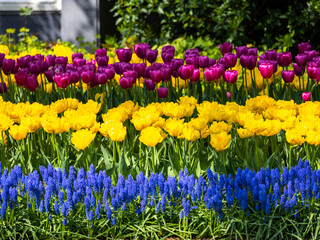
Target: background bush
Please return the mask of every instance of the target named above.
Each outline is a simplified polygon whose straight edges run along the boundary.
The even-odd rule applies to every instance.
[[[314,0],[303,1],[297,0],[259,0],[218,0],[214,1],[208,0],[199,1],[195,0],[165,0],[161,1],[155,0],[117,0],[112,10],[116,19],[117,29],[121,32],[123,40],[136,35],[138,41],[148,42],[152,44],[162,44],[182,36],[196,38],[207,36],[212,40],[218,44],[224,41],[229,41],[236,45],[242,45],[251,43],[256,46],[269,48],[282,46],[289,47],[302,41],[309,41],[315,48],[320,46],[320,32],[315,30],[320,23],[320,0]]]

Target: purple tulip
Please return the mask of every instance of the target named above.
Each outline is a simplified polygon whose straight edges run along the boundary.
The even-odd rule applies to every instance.
[[[94,76],[94,78],[98,84],[102,85],[107,83],[108,80],[106,74],[104,73],[95,73]]]
[[[126,77],[121,77],[120,80],[120,85],[123,89],[127,89],[131,88],[132,84],[131,79]]]
[[[209,59],[209,63],[208,67],[210,67],[216,64],[216,60],[214,59]]]
[[[131,66],[129,63],[121,62],[117,62],[113,64],[113,66],[115,70],[116,73],[120,75],[124,74],[122,73],[128,70],[131,70],[132,67]]]
[[[206,80],[210,82],[213,81],[217,81],[222,75],[224,71],[224,69],[222,69],[222,67],[216,64],[216,65],[210,67],[205,69],[204,73]]]
[[[151,64],[155,62],[157,58],[158,54],[158,50],[157,49],[153,50],[148,49],[146,52],[146,57],[147,61],[151,63]]]
[[[55,60],[55,64],[59,65],[63,65],[65,67],[67,65],[68,61],[68,57],[56,57]]]
[[[29,62],[29,70],[31,74],[33,74],[37,76],[40,74],[41,68],[41,63],[38,61],[34,61],[36,62]]]
[[[312,48],[310,44],[311,43],[305,42],[301,42],[303,43],[298,44],[298,49],[300,54],[304,54],[305,51],[310,51]]]
[[[136,44],[134,47],[134,51],[136,54],[140,59],[144,59],[146,58],[146,54],[147,50],[150,50],[151,48],[151,46],[149,44],[145,43],[139,43],[141,44]]]
[[[225,71],[224,74],[224,80],[229,83],[232,84],[233,84],[237,81],[238,77],[238,74],[236,70],[227,70],[229,71]]]
[[[209,58],[206,56],[200,56],[199,59],[199,67],[201,68],[205,68],[209,67]]]
[[[226,68],[232,68],[236,65],[237,61],[237,55],[236,55],[231,52],[227,53],[224,56],[225,61],[226,65]]]
[[[293,63],[293,68],[296,76],[302,76],[304,74],[305,70],[305,66],[301,66],[301,68],[297,63]]]
[[[118,59],[120,62],[124,62],[129,63],[131,61],[132,57],[132,50],[130,49],[117,49],[116,52]]]
[[[106,49],[97,49],[95,52],[95,59],[97,59],[99,57],[103,57],[107,56],[107,52]]]
[[[114,68],[110,66],[110,68],[108,65],[108,67],[104,69],[104,73],[105,73],[108,80],[110,80],[114,78],[115,76],[115,72]]]
[[[137,64],[132,64],[132,68],[135,72],[136,70],[137,76],[137,78],[139,78],[143,76],[146,68],[146,63],[139,63]]]
[[[162,59],[164,63],[168,63],[172,61],[171,60],[174,58],[174,54],[173,54],[169,52],[163,52],[161,55]]]
[[[177,71],[184,63],[184,60],[182,59],[172,59],[171,62],[171,64],[173,71]]]
[[[72,70],[68,71],[68,72],[70,80],[70,83],[74,83],[74,84],[78,82],[79,82],[80,78],[80,76],[79,72],[74,70]]]
[[[131,83],[133,84],[135,83],[137,78],[137,74],[136,71],[132,70],[130,70],[123,73],[123,75],[124,77],[131,78]]]
[[[2,65],[2,70],[5,75],[8,75],[14,72],[15,64],[15,60],[11,59],[4,59]]]
[[[269,50],[265,51],[265,56],[266,60],[272,60],[276,61],[277,59],[277,52],[274,48],[274,50]]]
[[[73,60],[74,66],[79,67],[86,65],[86,60],[84,59],[77,58]]]
[[[87,84],[91,82],[93,78],[94,72],[92,71],[82,71],[80,75],[82,81]]]
[[[226,95],[229,100],[231,100],[231,93],[229,92],[227,92]]]
[[[0,92],[1,94],[6,93],[7,93],[7,87],[5,82],[1,82],[3,83],[0,83]]]
[[[318,56],[319,56],[319,52],[315,50],[310,50],[312,51],[306,51],[303,53],[307,55],[308,62],[309,61],[310,61],[314,58]]]
[[[182,79],[185,80],[189,79],[191,78],[193,73],[194,67],[193,65],[183,65],[179,68],[178,72],[180,72],[179,74]]]
[[[68,73],[60,73],[56,74],[53,78],[54,82],[56,83],[59,88],[63,89],[67,88],[68,84],[69,86],[70,81],[70,77]]]
[[[55,65],[55,61],[56,57],[55,55],[49,55],[45,57],[45,61],[48,62],[49,66],[50,67]]]
[[[243,68],[248,68],[246,69],[252,70],[256,67],[257,61],[257,56],[249,55],[242,55],[240,58],[240,63]]]
[[[199,66],[199,57],[197,56],[194,56],[186,58],[186,64],[191,65],[195,66],[194,67],[194,68],[198,68]]]
[[[261,74],[264,79],[268,79],[271,78],[271,77],[273,73],[273,65],[271,63],[267,62],[262,62],[264,63],[261,63],[258,67]]]
[[[316,63],[310,62],[309,61],[307,68],[307,73],[310,79],[315,80],[317,78],[316,73],[318,68]]]
[[[292,61],[292,56],[291,52],[280,52],[282,53],[278,53],[277,60],[278,64],[282,67],[285,67],[289,66]]]
[[[27,81],[25,85],[25,87],[31,91],[36,91],[39,86],[39,84],[37,80],[37,77],[34,75],[29,75]]]
[[[174,56],[175,51],[175,47],[171,45],[165,45],[167,46],[163,46],[161,50],[162,54],[164,52],[168,52],[173,54]]]
[[[287,83],[291,83],[294,79],[294,75],[295,77],[294,71],[290,70],[286,71],[282,71],[281,74],[282,77],[286,84]]]
[[[158,87],[158,97],[161,99],[163,99],[167,97],[168,93],[168,88],[164,87],[160,87],[159,89]]]
[[[24,86],[27,81],[28,77],[29,73],[28,75],[28,70],[26,69],[19,69],[17,73],[15,75],[16,84],[21,87]]]
[[[83,54],[78,52],[79,53],[73,53],[72,56],[72,60],[77,59],[75,58],[82,59],[83,59]]]
[[[21,68],[25,68],[29,66],[30,59],[30,55],[26,55],[26,56],[18,58],[17,59],[17,63],[20,69]]]
[[[163,73],[162,72],[161,70],[152,70],[148,73],[150,74],[150,78],[151,78],[153,82],[157,83],[161,82]]]
[[[171,67],[163,67],[162,69],[161,67],[162,76],[162,80],[165,81],[170,81],[171,79],[172,70]]]
[[[147,90],[150,91],[154,90],[156,85],[155,84],[151,79],[145,79],[145,81],[144,82]]]
[[[219,45],[220,50],[223,56],[227,53],[230,52],[232,52],[232,46],[233,48],[232,44],[226,42],[221,45]]]
[[[257,56],[258,54],[258,49],[256,48],[248,48],[247,53],[248,55]]]
[[[247,54],[248,48],[245,46],[235,46],[235,50],[238,58],[240,58],[240,56]]]
[[[44,73],[46,78],[47,78],[48,82],[53,82],[53,74],[52,70],[48,70]]]
[[[193,83],[195,83],[199,82],[200,78],[200,70],[196,68],[195,68],[193,72],[193,74],[191,78],[190,77],[190,81]]]
[[[200,56],[199,49],[195,48],[193,49],[188,49],[186,50],[184,55],[185,59],[191,56],[198,56],[198,57]]]
[[[307,55],[303,54],[299,54],[295,56],[295,60],[298,65],[301,66],[306,66],[307,60],[308,60]]]
[[[5,54],[1,53],[0,54],[0,69],[2,67],[3,61],[5,57]]]
[[[108,66],[109,57],[107,56],[103,56],[105,57],[97,57],[96,59],[98,66]]]
[[[305,101],[310,101],[311,99],[311,92],[304,92],[303,91],[302,96],[303,101],[307,102]]]

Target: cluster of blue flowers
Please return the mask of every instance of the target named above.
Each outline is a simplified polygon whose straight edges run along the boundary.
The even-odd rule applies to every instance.
[[[1,195],[0,199],[1,207],[0,213],[2,220],[6,219],[9,209],[19,208],[22,204],[43,214],[61,216],[62,222],[65,226],[70,215],[84,205],[85,213],[88,220],[93,224],[96,219],[104,218],[115,225],[119,211],[131,211],[135,208],[135,214],[142,214],[145,210],[154,208],[157,213],[165,214],[169,208],[181,209],[179,218],[187,218],[193,209],[197,209],[200,205],[215,212],[221,220],[224,211],[231,208],[238,208],[249,214],[248,204],[263,214],[269,214],[272,208],[277,208],[281,211],[293,213],[302,206],[308,205],[312,199],[319,200],[320,196],[319,188],[320,178],[320,170],[313,171],[308,161],[300,160],[298,165],[290,169],[284,168],[282,175],[278,168],[272,169],[268,168],[255,172],[248,169],[243,170],[238,169],[235,177],[214,173],[208,168],[206,178],[201,176],[197,179],[186,170],[180,172],[178,179],[169,176],[166,180],[161,173],[154,173],[148,178],[142,173],[138,174],[135,181],[130,174],[127,179],[120,175],[117,183],[113,184],[111,179],[104,170],[97,173],[92,164],[88,172],[81,168],[77,174],[74,168],[70,167],[69,171],[54,168],[49,164],[48,168],[41,166],[39,170],[26,175],[22,173],[20,166],[16,166],[10,171],[3,169],[0,162],[0,189]]]

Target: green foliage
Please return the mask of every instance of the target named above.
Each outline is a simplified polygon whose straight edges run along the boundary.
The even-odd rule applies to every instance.
[[[319,32],[314,30],[316,26],[320,23],[320,0],[315,0],[301,1],[297,0],[283,1],[266,1],[244,0],[214,1],[206,0],[202,1],[188,0],[184,1],[176,0],[169,1],[169,0],[160,1],[156,0],[127,0],[129,1],[117,0],[112,10],[116,19],[116,24],[124,39],[135,35],[140,43],[141,41],[160,45],[166,42],[183,36],[192,37],[194,42],[200,37],[208,36],[209,39],[217,44],[225,41],[232,42],[236,45],[243,45],[250,43],[268,48],[273,47],[280,47],[289,48],[292,44],[296,44],[303,41],[309,41],[315,47],[320,46],[319,40],[320,36]]]

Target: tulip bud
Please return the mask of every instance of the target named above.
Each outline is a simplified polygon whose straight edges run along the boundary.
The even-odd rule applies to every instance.
[[[305,66],[301,66],[301,68],[297,63],[293,63],[293,68],[296,76],[301,76],[303,75],[305,70]]]
[[[191,78],[193,73],[194,67],[193,65],[184,65],[179,68],[180,70],[180,74],[179,74],[182,79],[184,80],[189,79]]]
[[[60,56],[61,57],[56,57],[55,60],[55,64],[59,65],[63,65],[65,67],[67,65],[68,61],[68,57],[64,57]]]
[[[199,67],[201,68],[205,68],[209,67],[209,58],[206,56],[200,56],[199,59]]]
[[[232,68],[236,65],[237,61],[237,55],[234,54],[230,52],[228,54],[227,52],[224,56],[225,61],[226,65],[226,68]]]
[[[131,61],[132,57],[132,50],[130,49],[117,49],[116,52],[118,59],[120,62],[124,62],[129,63]]]
[[[174,58],[174,54],[169,52],[162,52],[161,56],[163,60],[164,63],[168,63],[172,61],[171,60]]]
[[[91,71],[83,71],[80,76],[81,76],[82,81],[87,84],[91,82],[93,78],[93,72]]]
[[[138,63],[136,64],[132,64],[132,67],[135,72],[136,70],[137,76],[138,78],[142,77],[144,74],[146,67],[146,63]]]
[[[318,68],[316,72],[316,81],[319,82],[320,80],[320,68]]]
[[[224,73],[224,77],[225,81],[231,84],[233,84],[237,81],[238,77],[238,74],[236,70],[228,70],[230,71],[225,71]]]
[[[250,48],[247,50],[247,54],[253,56],[257,56],[258,55],[258,51],[257,48]]]
[[[311,92],[304,92],[303,91],[302,96],[303,101],[307,102],[305,101],[310,101],[311,99]]]
[[[164,87],[160,87],[159,89],[158,87],[158,97],[162,99],[166,98],[168,94],[168,88]]]
[[[216,65],[210,67],[205,69],[204,73],[206,80],[210,82],[213,81],[217,81],[222,75],[224,70],[220,66],[216,64]]]
[[[146,58],[148,62],[153,63],[156,61],[158,55],[158,51],[157,49],[153,50],[147,49],[146,54]]]
[[[45,61],[48,63],[49,67],[54,66],[55,65],[55,61],[56,57],[55,55],[49,55],[45,57]]]
[[[261,74],[264,79],[268,79],[271,78],[271,77],[273,73],[273,65],[271,63],[267,62],[264,62],[259,65],[259,70]]]
[[[120,85],[123,89],[127,89],[131,88],[132,85],[131,82],[130,78],[126,77],[121,77],[120,80]]]
[[[97,57],[96,59],[98,66],[108,66],[109,57],[107,56],[103,56],[105,57]]]
[[[68,72],[70,79],[70,83],[77,83],[80,79],[80,75],[78,71],[68,71]]]
[[[15,75],[16,84],[21,87],[25,85],[26,81],[27,83],[28,75],[29,75],[27,70],[25,69],[19,69],[17,73]]]
[[[107,52],[106,49],[97,49],[95,52],[95,59],[97,59],[99,57],[103,57],[107,56]]]
[[[226,95],[229,100],[231,100],[231,93],[229,92],[227,92]]]
[[[220,50],[223,56],[228,52],[232,52],[232,44],[228,43],[224,42],[226,43],[224,43],[221,45],[219,45]]]
[[[292,61],[292,56],[291,52],[280,52],[282,53],[278,53],[277,60],[278,64],[282,67],[285,67],[289,66]]]
[[[77,59],[75,58],[82,59],[83,59],[83,54],[81,53],[73,53],[72,56],[72,60]]]
[[[150,78],[151,78],[153,82],[157,83],[161,82],[162,78],[162,74],[163,75],[161,70],[152,70],[148,73],[150,74]]]
[[[191,82],[196,83],[200,80],[200,73],[199,69],[195,68],[193,72],[193,74],[191,78],[190,79]]]
[[[15,60],[11,59],[4,59],[2,65],[2,70],[5,75],[8,75],[14,72],[15,64]]]
[[[150,91],[154,90],[156,85],[155,84],[151,79],[145,79],[145,81],[144,82],[146,87],[148,91]]]
[[[161,50],[162,54],[164,52],[168,52],[174,55],[175,51],[175,47],[170,45],[165,45],[167,46],[163,46]]]
[[[317,77],[316,73],[318,68],[316,63],[309,62],[307,68],[307,73],[310,79],[315,80]]]
[[[39,84],[37,80],[37,77],[34,75],[29,75],[27,81],[25,85],[25,87],[31,91],[36,91],[39,86]]]
[[[315,51],[317,50],[312,50],[310,51],[306,51],[303,53],[307,55],[308,62],[309,61],[310,61],[314,58],[318,56],[319,56],[319,52]]]
[[[141,44],[136,44],[134,47],[134,51],[136,54],[140,59],[144,59],[146,58],[146,54],[147,50],[150,50],[151,48],[151,46],[149,44],[145,43],[139,43]]]
[[[190,57],[194,57],[194,56],[198,57],[200,56],[199,52],[200,51],[196,48],[192,49],[188,49],[185,51],[184,58],[186,59]]]
[[[277,59],[277,52],[274,48],[274,50],[269,50],[265,51],[265,56],[266,60],[272,60],[276,61]]]
[[[29,62],[29,69],[30,73],[36,75],[36,76],[40,74],[41,69],[40,62],[38,61],[34,61],[36,62]]]
[[[310,44],[311,43],[305,42],[301,42],[303,43],[298,44],[298,49],[300,54],[304,54],[305,51],[310,51],[312,48]]]
[[[300,66],[305,66],[307,62],[308,58],[307,59],[307,55],[303,54],[299,54],[295,56],[296,63]]]
[[[282,70],[281,75],[283,79],[286,83],[291,83],[294,79],[294,71],[290,70],[291,71],[283,71]]]
[[[209,59],[209,63],[208,67],[210,67],[216,64],[216,60],[214,59]]]
[[[57,73],[54,77],[53,75],[53,80],[57,85],[59,88],[64,89],[68,86],[70,82],[70,78],[68,73]]]
[[[191,65],[195,66],[194,67],[194,68],[198,68],[199,66],[199,57],[197,56],[194,56],[186,58],[186,64]]]
[[[162,80],[165,81],[170,81],[171,79],[172,70],[171,67],[163,67],[162,69],[161,67],[162,76]]]
[[[106,84],[108,80],[106,74],[104,73],[95,73],[94,75],[94,79],[96,79],[96,82],[101,85]]]
[[[240,58],[240,56],[247,54],[248,48],[245,46],[235,46],[235,50],[238,58]]]

